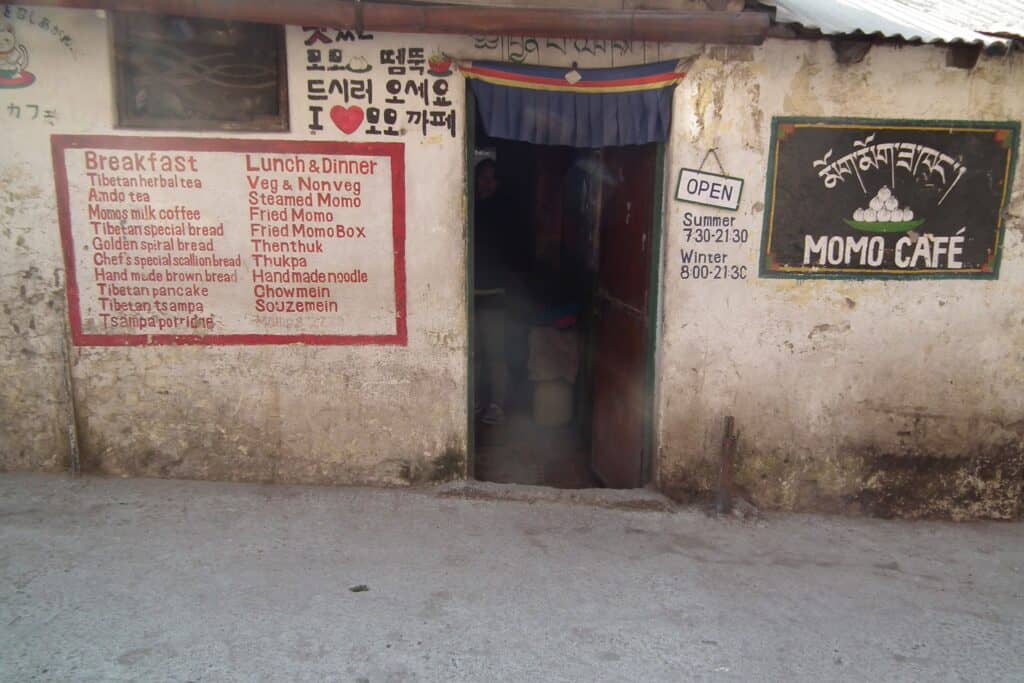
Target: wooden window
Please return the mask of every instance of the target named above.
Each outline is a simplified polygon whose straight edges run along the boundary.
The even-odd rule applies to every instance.
[[[288,109],[284,30],[283,26],[135,13],[114,13],[114,47],[118,125],[125,128],[191,130],[277,131],[288,130]]]

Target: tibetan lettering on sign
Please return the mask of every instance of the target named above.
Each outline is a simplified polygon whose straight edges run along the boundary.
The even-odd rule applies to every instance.
[[[1004,227],[1004,210],[1009,202],[1020,128],[1016,122],[892,121],[882,120],[774,118],[761,255],[761,275],[765,277],[997,278]]]
[[[79,345],[202,344],[405,344],[404,195],[404,147],[395,143],[358,144],[325,142],[98,136],[53,136],[52,143],[73,341]]]

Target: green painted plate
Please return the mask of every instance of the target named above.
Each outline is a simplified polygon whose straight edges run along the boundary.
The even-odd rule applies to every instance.
[[[909,221],[898,221],[872,222],[856,221],[848,219],[844,219],[845,223],[854,229],[866,232],[883,233],[890,233],[907,232],[915,229],[923,223],[925,219],[917,219]]]

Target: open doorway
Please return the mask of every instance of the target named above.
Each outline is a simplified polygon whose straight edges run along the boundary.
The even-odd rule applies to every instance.
[[[651,368],[657,244],[657,219],[661,198],[661,156],[658,144],[595,148],[551,146],[488,137],[480,124],[476,126],[468,176],[475,186],[472,228],[472,421],[475,476],[478,480],[569,488],[642,486],[648,478]]]

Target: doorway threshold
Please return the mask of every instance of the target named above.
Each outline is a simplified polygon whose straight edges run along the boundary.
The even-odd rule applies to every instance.
[[[668,497],[650,488],[626,489],[593,488],[565,489],[547,486],[499,483],[471,480],[446,483],[433,490],[438,497],[490,500],[507,500],[531,503],[541,502],[580,505],[617,509],[658,512],[675,512],[678,506]]]

